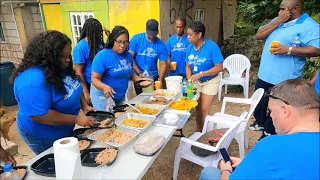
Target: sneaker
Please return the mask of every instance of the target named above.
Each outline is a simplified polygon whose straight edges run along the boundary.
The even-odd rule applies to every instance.
[[[256,122],[252,124],[248,127],[249,130],[256,131],[262,130],[265,128],[261,126],[259,126]]]
[[[259,141],[264,138],[268,136],[271,136],[271,134],[267,133],[264,131],[263,130],[262,136],[257,140]]]

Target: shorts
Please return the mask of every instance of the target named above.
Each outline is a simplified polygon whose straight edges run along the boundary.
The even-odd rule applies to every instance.
[[[203,93],[209,95],[216,95],[218,92],[220,80],[220,75],[218,74],[217,76],[210,80],[206,82],[201,82],[197,81],[198,86],[198,90],[196,90],[200,93]]]

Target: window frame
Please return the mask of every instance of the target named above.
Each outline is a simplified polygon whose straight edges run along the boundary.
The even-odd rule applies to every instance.
[[[81,33],[82,29],[83,26],[85,21],[89,18],[94,18],[94,12],[70,12],[70,24],[72,32],[72,36],[75,46],[80,38]],[[79,21],[80,19],[80,23]]]

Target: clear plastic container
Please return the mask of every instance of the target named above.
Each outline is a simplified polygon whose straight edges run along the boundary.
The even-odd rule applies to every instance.
[[[4,172],[3,175],[3,179],[6,180],[21,180],[21,178],[19,174],[16,170],[14,170],[11,164],[6,164],[3,168]]]
[[[143,79],[144,78],[148,78],[151,82],[152,80],[152,84],[149,86],[145,88],[142,88],[142,91],[146,93],[151,92],[155,91],[154,90],[154,82],[153,73],[150,71],[148,66],[144,66],[144,70],[142,74]]]
[[[138,140],[134,145],[134,147],[133,147],[136,153],[146,156],[152,156],[156,154],[162,147],[165,143],[166,142],[166,138],[163,135],[155,133],[147,133],[138,139]]]

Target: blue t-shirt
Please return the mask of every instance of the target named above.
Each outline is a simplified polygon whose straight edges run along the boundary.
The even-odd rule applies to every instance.
[[[90,52],[90,48],[88,42],[83,39],[79,41],[74,48],[73,53],[73,58],[74,64],[82,64],[84,65],[84,69],[83,72],[86,82],[90,84],[91,82],[91,72],[92,60],[90,60],[89,56]],[[101,49],[102,48],[96,47],[96,51],[99,52]]]
[[[289,55],[285,54],[279,55],[274,55],[270,53],[270,47],[272,41],[279,41],[281,45],[285,45],[290,46],[293,44],[293,40],[296,35],[301,34],[299,39],[301,43],[300,46],[313,46],[319,49],[320,41],[319,24],[311,18],[305,13],[297,19],[286,23],[281,24],[267,37],[262,54],[261,58],[260,67],[258,73],[258,77],[264,81],[273,84],[277,84],[285,80],[297,78],[301,76],[304,68],[305,62],[305,57]]]
[[[128,87],[128,83],[131,77],[133,70],[132,71],[133,58],[131,54],[127,51],[121,54],[114,53],[112,49],[104,49],[101,51],[96,55],[92,64],[92,71],[103,75],[101,81],[109,86],[113,88],[116,93],[115,95],[114,93],[114,101],[118,101],[122,100],[125,96]]]
[[[210,69],[216,65],[223,62],[223,60],[224,60],[219,47],[216,43],[210,40],[206,39],[205,38],[203,46],[197,51],[194,50],[194,44],[190,44],[187,48],[185,61],[189,64],[192,71],[192,74],[196,74],[201,72],[202,71],[206,71]],[[204,81],[214,77],[217,75],[213,75],[211,76],[206,76],[199,78],[199,80]]]
[[[171,62],[177,62],[177,66],[176,70],[170,70],[169,72],[169,76],[177,75],[181,75],[182,74],[185,78],[186,74],[186,69],[185,71],[186,65],[185,61],[186,55],[186,50],[189,44],[189,42],[186,35],[180,38],[176,35],[175,35],[173,36],[172,36],[168,39],[166,44],[168,53],[171,55]]]
[[[229,177],[230,180],[237,179],[269,179],[267,180],[276,179],[301,180],[315,180],[320,178],[319,169],[320,169],[319,162],[320,154],[319,150],[320,134],[319,132],[300,132],[300,133],[281,135],[276,135],[264,138],[255,145],[249,152],[235,170]]]
[[[320,96],[320,69],[318,72],[317,78],[315,82],[314,88],[315,88],[319,96]]]
[[[135,35],[131,38],[130,43],[129,49],[135,53],[136,54],[135,58],[135,62],[140,70],[141,71],[145,70],[143,66],[148,66],[150,71],[152,72],[154,77],[158,76],[157,60],[163,61],[168,60],[168,53],[165,45],[162,40],[157,37],[154,41],[150,42],[147,40],[146,33],[140,33]]]
[[[17,115],[17,124],[29,134],[33,137],[41,139],[47,139],[54,140],[70,136],[74,128],[74,125],[48,125],[37,122],[31,119],[30,116],[41,116],[47,114],[50,109],[65,114],[78,115],[80,108],[80,100],[82,93],[82,87],[80,81],[73,79],[69,76],[64,75],[64,86],[66,90],[66,94],[55,89],[53,85],[47,83],[42,68],[39,66],[34,66],[19,74],[14,81],[14,94],[17,101],[19,109]]]

